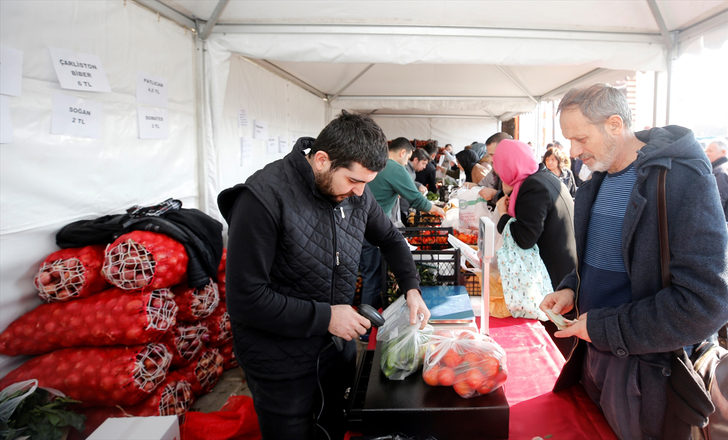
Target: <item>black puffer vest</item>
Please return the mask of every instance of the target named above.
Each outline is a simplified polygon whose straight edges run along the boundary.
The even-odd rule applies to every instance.
[[[243,187],[251,191],[263,204],[277,223],[279,232],[274,261],[270,275],[270,288],[283,295],[333,304],[351,304],[354,296],[362,243],[369,209],[375,201],[368,189],[361,197],[353,196],[336,205],[322,195],[316,188],[312,169],[303,152],[314,142],[313,138],[301,138],[291,152],[281,160],[273,162],[251,176],[246,183],[224,191],[220,199],[229,204]],[[232,316],[236,352],[247,370],[269,377],[293,377],[315,370],[317,354],[331,341],[331,335],[291,338],[275,334],[238,322]]]
[[[335,206],[316,190],[312,169],[301,150],[309,148],[314,139],[303,137],[283,160],[274,162],[249,178],[246,185],[265,206],[269,208],[271,215],[279,221],[281,234],[271,275],[272,289],[285,295],[335,304],[350,304],[353,299],[363,238],[367,220],[365,207],[367,192],[361,197],[350,197]]]

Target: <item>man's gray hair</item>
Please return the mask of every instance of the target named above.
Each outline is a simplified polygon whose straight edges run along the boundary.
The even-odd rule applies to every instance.
[[[571,107],[577,107],[588,120],[594,124],[601,124],[613,115],[617,115],[621,117],[626,128],[631,131],[632,115],[625,94],[620,90],[606,84],[599,83],[588,87],[580,89],[576,88],[569,90],[561,100],[557,112],[558,113]]]
[[[724,152],[728,151],[728,143],[723,139],[717,138],[712,140],[711,140],[708,145],[712,144],[716,144],[716,145],[720,151]]]

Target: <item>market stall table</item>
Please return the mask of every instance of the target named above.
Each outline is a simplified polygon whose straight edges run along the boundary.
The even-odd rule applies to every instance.
[[[530,440],[536,437],[564,440],[576,439],[617,439],[598,408],[578,385],[558,393],[551,391],[565,360],[539,321],[519,318],[490,318],[489,322],[491,335],[506,351],[509,376],[504,389],[506,398],[510,407],[508,438],[512,440]],[[371,336],[369,350],[375,347],[375,338]],[[344,438],[349,439],[356,438],[355,434],[350,433]],[[437,437],[437,431],[430,435]]]

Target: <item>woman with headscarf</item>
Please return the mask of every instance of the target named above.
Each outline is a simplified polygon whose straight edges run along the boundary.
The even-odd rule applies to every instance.
[[[479,183],[484,178],[487,173],[487,169],[478,163],[479,161],[478,155],[473,151],[469,149],[465,149],[456,154],[456,158],[459,166],[465,173],[466,178],[465,182],[475,184]]]
[[[522,249],[529,249],[538,244],[539,253],[549,274],[554,290],[565,275],[574,269],[577,261],[573,222],[574,206],[573,200],[568,190],[554,174],[546,172],[538,172],[539,166],[529,146],[523,142],[505,139],[498,144],[493,160],[493,166],[501,179],[505,195],[496,204],[496,209],[500,216],[497,227],[500,234],[511,218],[515,218],[510,227],[511,234],[515,243]],[[571,348],[571,341],[556,338],[557,345],[563,352]],[[550,321],[544,324],[551,336],[555,330],[555,326]]]

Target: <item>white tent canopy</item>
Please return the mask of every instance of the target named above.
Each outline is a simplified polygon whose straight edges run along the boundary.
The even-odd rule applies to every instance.
[[[505,119],[533,109],[537,101],[559,96],[572,85],[623,78],[627,71],[667,71],[670,59],[698,39],[707,44],[726,41],[728,8],[726,1],[596,1],[378,1],[228,1],[145,0],[141,3],[197,29],[201,35],[225,50],[248,57],[296,83],[330,103],[334,109],[352,108],[377,114],[478,116]]]
[[[1,0],[0,5],[0,46],[22,53],[22,93],[0,96],[1,116],[12,122],[11,142],[0,144],[0,330],[39,302],[31,281],[41,261],[55,249],[55,232],[72,221],[123,212],[132,205],[152,205],[172,196],[219,219],[215,199],[220,190],[242,181],[265,164],[284,155],[299,136],[314,136],[342,108],[370,113],[389,137],[436,138],[459,146],[485,138],[500,128],[499,122],[534,109],[538,103],[562,95],[570,86],[619,79],[636,70],[669,72],[671,60],[683,52],[728,41],[728,0],[437,1],[147,0]],[[108,77],[111,92],[88,92],[61,88],[48,49],[57,48],[97,56]],[[167,106],[154,110],[167,114],[168,136],[156,139],[140,139],[137,85],[140,74],[161,78],[169,94]],[[100,107],[100,136],[86,137],[52,133],[53,106],[60,94]],[[16,359],[0,358],[0,375]]]

